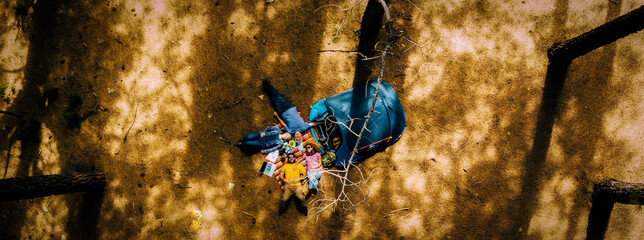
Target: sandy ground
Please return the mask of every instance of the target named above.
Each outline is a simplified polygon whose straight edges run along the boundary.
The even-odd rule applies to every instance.
[[[370,193],[367,200],[352,210],[339,209],[307,217],[298,214],[293,207],[283,216],[276,215],[280,189],[273,179],[257,176],[262,156],[244,154],[230,144],[240,137],[276,122],[267,99],[261,91],[261,78],[269,78],[307,117],[309,106],[319,99],[352,88],[360,21],[367,2],[337,1],[213,1],[188,3],[170,0],[128,1],[10,1],[0,2],[0,78],[4,91],[1,109],[40,121],[40,130],[30,139],[17,139],[18,118],[5,114],[1,115],[2,178],[102,170],[108,177],[104,195],[97,198],[78,193],[0,204],[0,239],[298,239],[302,238],[345,239],[391,238],[430,239],[584,239],[586,231],[591,183],[609,178],[632,182],[644,182],[644,111],[644,32],[636,33],[575,60],[567,76],[550,140],[535,137],[547,63],[546,50],[552,43],[572,38],[642,5],[639,0],[475,1],[392,1],[390,8],[400,38],[388,58],[385,78],[396,90],[407,114],[407,127],[401,141],[359,165],[364,172],[374,172],[367,183]],[[644,239],[642,207],[617,204],[611,216],[606,239]],[[71,95],[79,95],[83,104],[76,110],[82,117],[80,125],[70,124],[65,115]],[[539,159],[528,158],[533,144],[547,142],[547,157]],[[337,186],[325,175],[327,194],[337,194]],[[43,98],[50,89],[57,89],[57,97]]]

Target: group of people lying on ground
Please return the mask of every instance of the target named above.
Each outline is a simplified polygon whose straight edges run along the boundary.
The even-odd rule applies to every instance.
[[[318,125],[319,123],[306,123],[299,114],[296,108],[279,93],[268,80],[263,80],[262,84],[263,90],[267,95],[272,105],[276,110],[275,114],[282,125],[283,129],[274,126],[270,126],[263,130],[246,135],[234,145],[241,148],[251,148],[261,150],[262,154],[270,154],[277,151],[286,153],[286,163],[281,167],[280,179],[284,181],[284,191],[280,201],[279,210],[280,216],[287,208],[288,202],[294,194],[296,197],[296,209],[307,216],[308,212],[305,203],[305,198],[309,191],[317,189],[320,177],[323,174],[322,169],[320,145],[312,138],[303,142],[302,133],[308,130],[310,127]],[[296,158],[296,154],[291,149],[304,150],[304,154],[300,158]],[[303,163],[306,163],[307,168],[305,168]]]

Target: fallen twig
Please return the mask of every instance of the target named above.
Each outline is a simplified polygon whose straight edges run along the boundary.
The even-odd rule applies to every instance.
[[[245,101],[245,97],[242,97],[242,98],[233,103],[229,106],[225,107],[226,108],[232,107],[237,105],[243,101],[244,99]]]
[[[465,147],[470,141],[472,137],[472,135],[470,135],[470,136],[466,142],[454,153],[457,153],[461,151],[461,150],[465,148]]]
[[[24,116],[17,114],[11,112],[5,111],[0,111],[1,114],[5,114],[16,117],[21,118]]]
[[[229,144],[232,144],[232,142],[221,137],[218,137],[219,140]]]
[[[319,50],[316,52],[327,52],[344,53],[355,53],[359,55],[362,59],[360,60],[365,61],[375,59],[377,59],[379,56],[374,57],[370,58],[365,55],[362,53],[358,51],[352,50]]]
[[[407,0],[409,3],[421,13],[425,13],[417,6],[415,6],[417,5],[410,0]]]
[[[237,105],[244,101],[246,98],[247,97],[243,97],[234,102],[229,104],[225,104],[215,109],[214,111],[220,111],[226,109],[228,109]]]
[[[138,108],[139,102],[138,99],[136,104],[134,118],[130,126],[126,132],[124,138],[123,137],[123,141],[125,144],[128,135],[136,120],[136,118],[138,114]]]
[[[420,66],[418,70],[418,74],[422,76],[421,69],[429,64],[426,58],[426,54],[424,48],[425,45],[439,38],[440,37],[435,37],[432,39],[422,44],[419,44],[413,41],[406,37],[401,37],[405,40],[412,44],[413,46],[404,50],[402,53],[403,54],[415,47],[419,49],[420,49],[420,53],[422,57],[423,62]],[[425,68],[425,75],[429,75],[427,68]]]
[[[243,210],[243,214],[250,216],[254,218],[257,218],[255,216],[251,214],[244,211]]]
[[[319,50],[316,52],[335,52],[350,53],[359,53],[358,51],[354,50]]]
[[[409,211],[409,208],[402,208],[400,209],[394,210],[389,213],[390,214],[384,215],[382,216],[385,218],[392,216],[394,213],[402,211]]]
[[[334,4],[332,4],[324,5],[314,10],[313,13],[314,14],[319,10],[326,7],[331,7],[338,8],[343,12],[345,16],[340,23],[337,28],[335,36],[339,36],[339,32],[346,21],[348,15],[347,11],[352,10],[354,7],[363,2],[365,2],[365,0],[361,0],[354,2],[352,5],[346,8],[342,8],[341,6]],[[389,14],[387,9],[387,16]]]

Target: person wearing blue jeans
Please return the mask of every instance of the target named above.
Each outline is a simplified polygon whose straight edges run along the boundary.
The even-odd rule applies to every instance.
[[[284,127],[285,131],[291,134],[295,134],[297,132],[303,132],[307,130],[312,126],[319,124],[320,123],[309,123],[305,122],[299,114],[295,106],[293,105],[280,94],[273,86],[268,80],[264,79],[262,82],[263,91],[266,93],[272,105],[276,110],[275,114],[280,122]]]
[[[267,154],[273,151],[278,150],[284,145],[286,141],[291,139],[291,135],[287,132],[283,133],[279,128],[270,126],[263,130],[249,134],[245,136],[234,145],[241,148],[245,147],[260,148],[263,154]]]

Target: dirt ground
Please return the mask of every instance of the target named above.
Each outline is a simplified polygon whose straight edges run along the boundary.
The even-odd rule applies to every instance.
[[[370,191],[367,200],[351,210],[341,209],[303,216],[292,205],[285,215],[277,216],[277,205],[281,192],[274,179],[257,175],[263,156],[245,154],[231,144],[240,137],[276,122],[266,96],[261,91],[261,79],[267,78],[307,116],[310,106],[318,100],[353,87],[359,24],[367,2],[341,1],[223,0],[203,1],[150,0],[132,1],[39,1],[9,0],[0,2],[0,64],[1,110],[21,115],[0,114],[2,178],[104,171],[108,182],[102,197],[77,193],[0,204],[0,239],[383,239],[585,239],[592,183],[609,178],[630,182],[644,182],[644,84],[644,32],[636,33],[575,60],[570,67],[554,119],[551,136],[537,137],[537,127],[547,64],[546,49],[554,43],[572,38],[643,5],[639,0],[416,1],[390,1],[391,16],[399,37],[387,59],[384,79],[395,88],[407,115],[407,127],[399,143],[357,165],[365,172],[373,172],[367,184]],[[642,206],[615,205],[605,238],[610,239],[644,239]],[[339,190],[327,174],[322,188],[332,195]],[[533,144],[546,146],[543,157],[534,157]],[[384,29],[375,50],[384,48]],[[374,74],[379,71],[377,60],[372,60]]]

